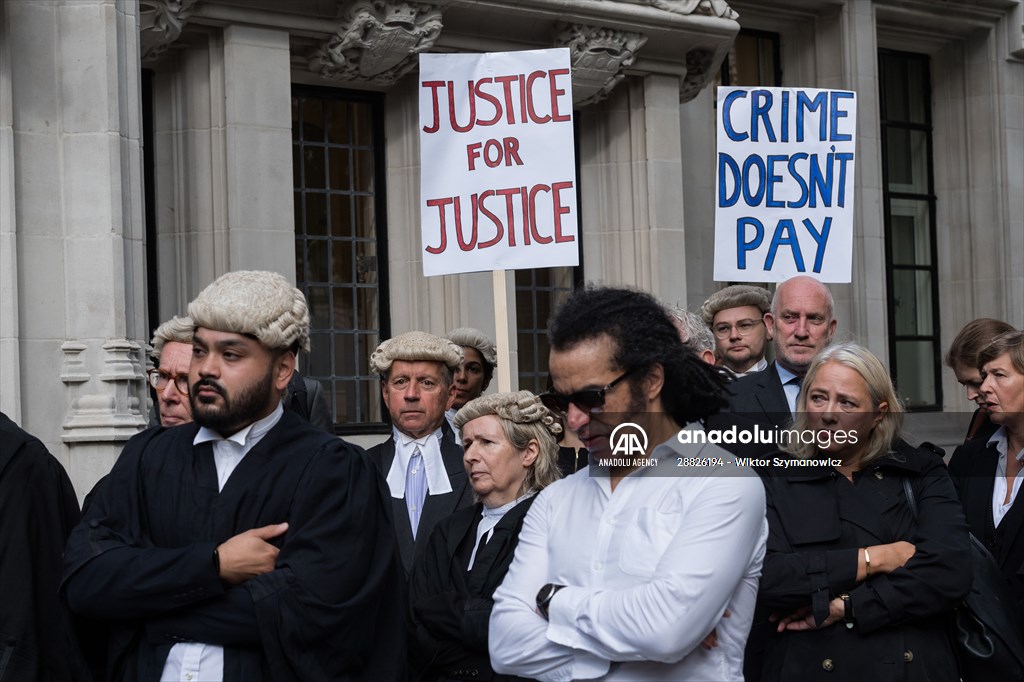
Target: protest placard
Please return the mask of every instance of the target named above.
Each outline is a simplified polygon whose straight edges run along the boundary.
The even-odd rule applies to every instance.
[[[804,88],[768,88],[720,87],[717,99],[717,135],[715,243],[715,281],[777,282],[799,274],[808,274],[826,283],[851,281],[854,208],[856,97],[855,92]]]
[[[481,271],[578,265],[578,228],[569,50],[557,49],[485,54],[420,54],[421,252],[425,276]]]

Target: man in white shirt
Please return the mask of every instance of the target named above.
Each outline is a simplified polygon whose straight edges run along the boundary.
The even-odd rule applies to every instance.
[[[462,463],[463,451],[445,417],[456,396],[454,374],[463,364],[463,353],[461,347],[446,339],[421,331],[412,331],[381,342],[370,358],[371,371],[380,376],[382,395],[392,421],[392,436],[387,441],[370,449],[368,454],[378,467],[390,494],[393,524],[402,563],[407,573],[411,568],[415,555],[423,550],[435,524],[457,510],[473,504],[472,489]]]
[[[551,390],[541,396],[547,406],[560,411],[591,454],[591,470],[578,472],[540,492],[525,521],[513,563],[495,596],[488,641],[494,671],[543,680],[593,679],[618,680],[742,680],[743,649],[752,618],[767,532],[763,487],[754,472],[738,467],[731,455],[713,445],[681,445],[702,429],[694,423],[726,405],[723,376],[684,348],[666,310],[649,295],[625,289],[592,288],[575,293],[549,322]],[[628,429],[635,438],[622,443]]]

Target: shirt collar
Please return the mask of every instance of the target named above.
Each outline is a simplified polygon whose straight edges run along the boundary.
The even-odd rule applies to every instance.
[[[440,447],[443,434],[443,426],[427,436],[417,439],[393,429],[393,438],[395,449],[395,455],[386,479],[392,498],[403,499],[405,495],[406,471],[416,447],[419,447],[426,472],[429,495],[435,495],[449,493],[453,491],[446,469]]]
[[[1007,457],[1008,451],[1008,439],[1004,425],[1000,426],[992,435],[987,442],[987,446],[994,446],[1003,458]],[[1021,451],[1015,454],[1015,459],[1019,461],[1024,461],[1024,448]]]
[[[283,417],[283,404],[279,402],[275,410],[265,417],[250,424],[226,438],[217,432],[204,426],[200,427],[192,444],[197,445],[207,442],[224,441],[230,441],[244,447],[249,443],[260,439]]]
[[[799,385],[801,377],[792,372],[777,362],[776,361],[775,366],[782,384],[785,386],[795,379],[797,384]]]

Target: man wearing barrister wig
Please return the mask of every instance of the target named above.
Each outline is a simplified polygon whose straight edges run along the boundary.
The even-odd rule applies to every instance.
[[[391,511],[401,559],[407,573],[411,568],[414,556],[422,552],[431,531],[437,522],[457,510],[473,504],[472,493],[462,462],[463,451],[444,415],[455,399],[454,373],[463,365],[462,349],[453,342],[422,331],[412,331],[382,342],[370,357],[371,370],[381,377],[383,399],[388,409],[392,423],[392,436],[385,442],[367,451],[384,477],[391,496]]]
[[[249,271],[227,273],[201,292],[187,311],[195,324],[188,390],[194,422],[173,428],[153,427],[130,440],[114,468],[93,490],[81,523],[73,532],[66,549],[64,588],[74,611],[113,623],[107,677],[117,680],[286,681],[399,679],[404,673],[404,641],[374,636],[376,632],[402,629],[401,572],[377,474],[363,451],[317,429],[281,405],[283,395],[294,370],[296,352],[309,346],[309,316],[303,294],[278,273]]]

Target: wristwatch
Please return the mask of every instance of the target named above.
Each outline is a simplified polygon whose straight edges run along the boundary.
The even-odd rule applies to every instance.
[[[562,589],[565,586],[549,583],[543,586],[539,591],[536,598],[536,603],[537,609],[540,614],[545,620],[549,619],[548,611],[551,600],[558,590]]]
[[[844,619],[847,629],[851,629],[854,627],[854,623],[853,619],[854,617],[852,601],[848,593],[843,593],[839,595],[844,604]]]

